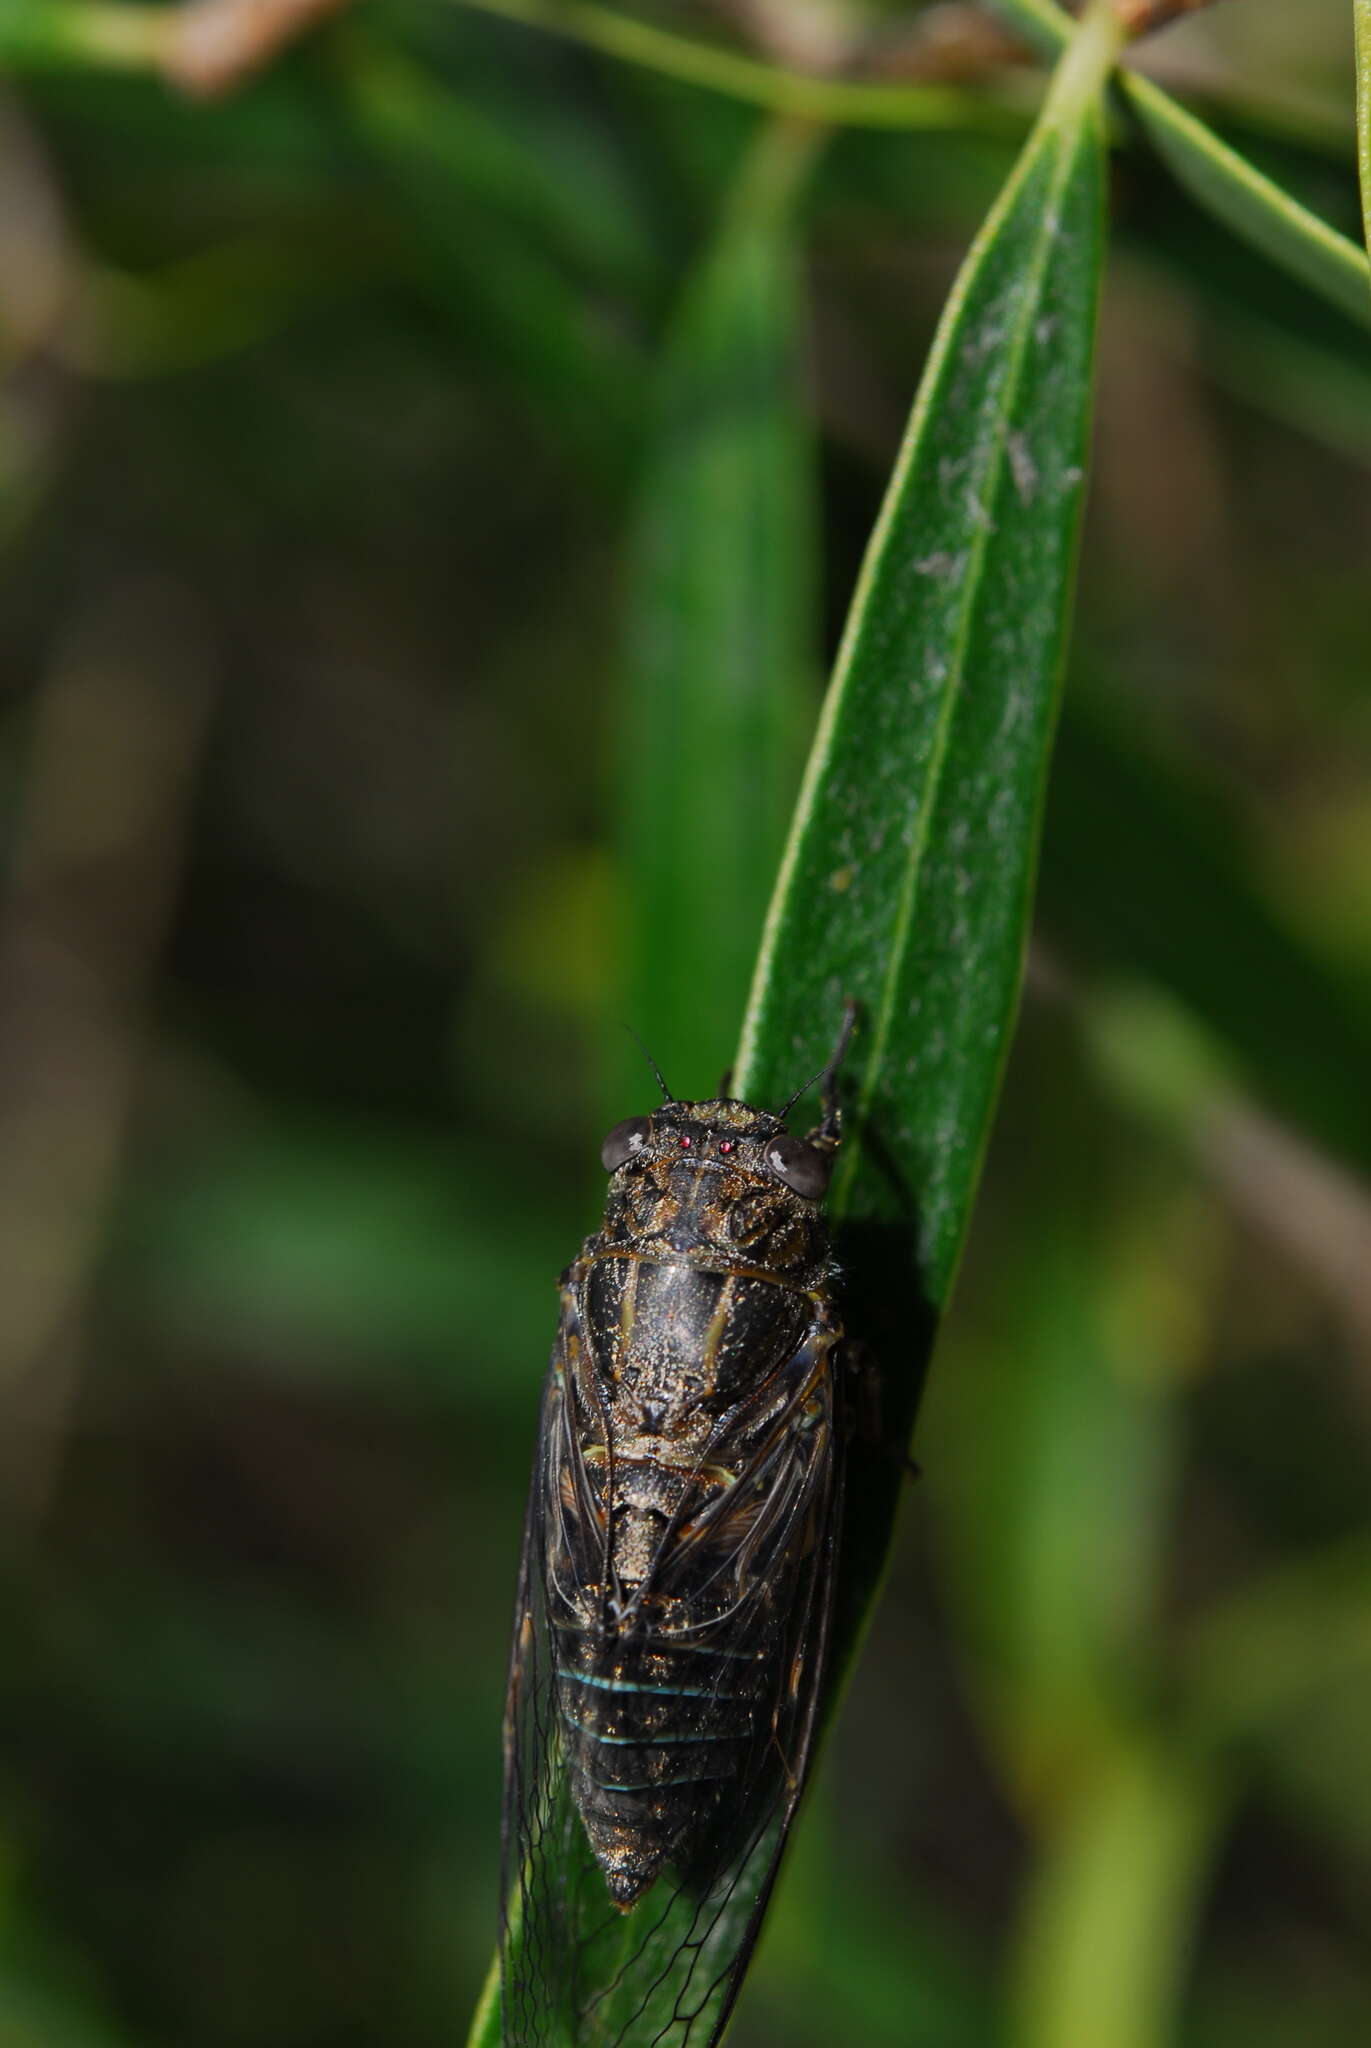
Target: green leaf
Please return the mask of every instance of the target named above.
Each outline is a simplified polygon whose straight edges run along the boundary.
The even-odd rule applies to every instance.
[[[1065,2043],[1108,2042],[1112,2048],[1164,2048],[1176,2038],[1177,2010],[1201,1899],[1227,1814],[1226,1787],[1165,1746],[1138,1739],[1098,1763],[1084,1792],[1048,1844],[1028,1886],[1018,1946],[1012,2039],[1024,2048],[1062,2048]]]
[[[1120,80],[1128,103],[1163,160],[1194,199],[1276,264],[1365,325],[1371,325],[1368,261],[1364,252],[1285,191],[1151,81],[1130,70]],[[1064,46],[1072,25],[1053,0],[993,0],[993,7],[1037,50],[1049,54]],[[1364,12],[1368,0],[1356,0]]]
[[[1131,73],[1123,85],[1129,102],[1161,158],[1194,199],[1271,260],[1361,324],[1371,327],[1371,277],[1366,252],[1300,203],[1149,80]]]
[[[911,1424],[933,1324],[947,1298],[965,1229],[1018,996],[1044,780],[1057,704],[1086,462],[1107,158],[1100,92],[1119,34],[1111,11],[1087,15],[1027,148],[972,250],[947,307],[854,602],[768,925],[739,1055],[736,1092],[759,1102],[781,1101],[824,1060],[846,997],[859,1000],[865,1021],[847,1066],[848,1129],[830,1200],[844,1269],[847,1323],[881,1368],[885,1451],[853,1447],[838,1634],[850,1640],[882,1566],[899,1486],[898,1452]]]
[[[1312,1552],[1274,1570],[1215,1605],[1190,1626],[1178,1663],[1180,1690],[1188,1723],[1195,1738],[1210,1747],[1268,1741],[1290,1730],[1298,1740],[1299,1717],[1309,1703],[1330,1688],[1351,1685],[1363,1700],[1371,1693],[1371,1542],[1360,1534],[1336,1546]]]
[[[450,319],[462,345],[545,413],[601,479],[616,480],[640,423],[643,366],[631,346],[605,323],[601,306],[545,250],[509,232],[508,214],[526,213],[531,203],[528,187],[513,195],[507,181],[508,159],[492,157],[489,134],[453,118],[443,126],[441,141],[432,132],[437,113],[432,94],[413,91],[413,80],[400,59],[376,64],[359,41],[342,72],[345,103],[361,145],[375,161],[381,185],[395,193],[395,237],[412,251],[415,288],[431,294]]]
[[[804,1822],[788,1860],[748,1995],[751,2038],[818,2048],[818,2044],[860,2042],[863,2048],[981,2048],[1003,2040],[998,1977],[986,1936],[968,1926],[945,1896],[935,1869],[913,1883],[903,1875],[884,1829],[884,1811],[855,1814],[845,1790],[821,1780],[807,1800]]]
[[[814,475],[800,379],[801,291],[790,204],[812,155],[813,137],[784,126],[768,132],[744,172],[719,240],[686,290],[665,351],[646,463],[630,621],[622,748],[614,768],[623,825],[626,991],[622,1010],[681,1094],[710,1090],[728,1057],[802,766],[809,684],[817,669]],[[615,1116],[653,1092],[642,1056],[623,1033],[615,1033]]]
[[[303,236],[277,240],[243,235],[200,251],[151,275],[87,266],[81,319],[64,345],[68,360],[91,378],[139,378],[170,374],[228,357],[271,336],[330,302],[344,301],[369,282],[367,252],[331,247],[316,228],[305,246]]]
[[[516,78],[505,102],[482,92],[479,78],[457,90],[380,36],[353,25],[342,43],[360,106],[370,110],[373,132],[389,134],[418,173],[427,164],[437,191],[445,186],[464,203],[476,202],[566,266],[573,274],[636,294],[655,285],[659,257],[641,190],[633,185],[627,166],[614,163],[609,149],[595,149],[595,125],[587,120],[588,136],[567,135],[564,112],[553,95],[538,93],[528,79]]]
[[[1360,177],[1366,244],[1371,251],[1371,0],[1353,0],[1356,46],[1357,116]]]
[[[1117,2048],[1159,2048],[1174,2037],[1174,2005],[1226,1805],[1208,1767],[1148,1720],[1157,1665],[1156,1620],[1167,1572],[1167,1510],[1185,1448],[1177,1386],[1208,1343],[1197,1306],[1213,1257],[1184,1182],[1157,1175],[1134,1153],[1123,1171],[1115,1142],[1099,1143],[1099,1106],[1083,1088],[1079,1057],[1040,1012],[1034,1090],[1018,1096],[1006,1154],[1016,1197],[976,1247],[977,1290],[960,1305],[936,1392],[936,1461],[948,1600],[971,1667],[983,1731],[1034,1846],[1019,1908],[1009,2039],[1031,2048],[1100,2041]],[[1177,1343],[1178,1323],[1153,1305],[1174,1298],[1191,1304],[1193,1333]]]
[[[122,1290],[189,1367],[212,1368],[218,1359],[268,1352],[283,1384],[363,1389],[374,1403],[425,1409],[455,1401],[483,1408],[488,1418],[527,1399],[518,1367],[545,1347],[549,1289],[545,1280],[564,1256],[565,1215],[554,1191],[510,1189],[499,1175],[500,1151],[428,1141],[378,1127],[311,1123],[276,1105],[269,1132],[252,1131],[218,1145],[203,1141],[193,1163],[134,1179],[126,1190],[112,1240]],[[453,1330],[472,1332],[458,1364],[453,1352]],[[467,1255],[454,1261],[451,1245],[460,1240]]]
[[[945,314],[854,604],[769,923],[740,1053],[737,1086],[756,1100],[786,1094],[830,1045],[845,996],[857,997],[871,1021],[848,1066],[860,1113],[839,1163],[831,1207],[840,1218],[918,1212],[920,1263],[932,1301],[941,1306],[950,1285],[1017,993],[1042,785],[1056,702],[1084,477],[1103,204],[1103,128],[1096,91],[1103,32],[1097,23],[1084,52],[1096,62],[1068,61],[1039,126],[967,262]]]
[[[1229,298],[1204,333],[1204,361],[1215,382],[1249,408],[1300,433],[1345,460],[1371,466],[1371,360],[1361,335],[1349,332],[1335,336],[1304,331],[1294,323],[1271,319],[1255,308]]]
[[[1038,1820],[1056,1799],[1068,1804],[1084,1761],[1128,1719],[1153,1652],[1151,1633],[1161,1569],[1159,1533],[1178,1449],[1173,1412],[1159,1396],[1156,1360],[1127,1353],[1119,1340],[1116,1302],[1127,1289],[1183,1284],[1189,1276],[1175,1254],[1170,1215],[1150,1182],[1121,1217],[1116,1196],[1091,1172],[1090,1137],[1063,1129],[1076,1112],[1088,1133],[1096,1121],[1084,1103],[1080,1061],[1061,1072],[1039,1068],[1039,1092],[1015,1122],[1013,1168],[1023,1189],[1014,1239],[993,1246],[994,1289],[959,1307],[957,1334],[949,1333],[951,1387],[940,1377],[936,1419],[940,1517],[946,1533],[947,1596],[976,1659],[980,1695],[1004,1782]],[[1145,1208],[1152,1238],[1135,1214]]]
[[[1360,1081],[1371,1058],[1371,1024],[1364,1005],[1294,932],[1286,930],[1252,883],[1250,864],[1225,819],[1220,787],[1187,787],[1131,726],[1120,727],[1073,700],[1058,747],[1042,872],[1042,915],[1053,940],[1064,940],[1093,970],[1153,979],[1182,1001],[1229,1050],[1245,1083],[1329,1150],[1364,1169],[1371,1165],[1371,1107]]]

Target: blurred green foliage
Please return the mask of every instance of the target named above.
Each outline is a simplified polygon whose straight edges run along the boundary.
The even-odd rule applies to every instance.
[[[751,106],[459,8],[399,0],[350,11],[217,100],[86,60],[17,69],[0,100],[0,847],[0,1721],[0,2040],[107,2048],[451,2041],[476,1998],[493,1935],[500,1714],[513,1560],[556,1273],[593,1217],[598,1124],[652,1100],[623,1054],[635,892],[629,676],[671,671],[669,560],[708,577],[709,446],[684,431],[691,373],[727,314],[805,306],[804,425],[764,444],[794,499],[757,506],[759,559],[787,564],[797,603],[757,623],[808,724],[948,280],[1015,152],[1031,80],[1001,65],[922,126],[835,131],[793,192],[793,269],[709,272],[761,134]],[[1037,951],[975,1226],[919,1429],[924,1472],[736,2029],[738,2041],[1042,2048],[1358,2048],[1371,2030],[1371,1520],[1371,1134],[1371,706],[1366,693],[1371,389],[1362,330],[1204,214],[1140,143],[1117,156],[1096,464],[1059,770],[1050,789]],[[1322,218],[1357,232],[1349,13],[1341,0],[1238,0],[1157,41],[1157,74]],[[677,960],[685,1088],[708,1088],[732,1054],[741,990],[699,907]],[[690,785],[702,838],[736,825],[734,765]],[[741,46],[757,24],[745,9],[670,10],[671,24]],[[756,375],[802,388],[769,340]],[[917,10],[867,9],[893,43]],[[732,948],[756,905],[719,904]]]

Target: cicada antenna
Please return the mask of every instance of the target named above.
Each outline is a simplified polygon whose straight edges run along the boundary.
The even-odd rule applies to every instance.
[[[656,1061],[643,1039],[631,1025],[625,1024],[623,1027],[636,1043],[646,1059],[656,1079],[661,1092],[664,1104],[672,1104],[676,1099],[669,1088]]]
[[[820,1079],[821,1118],[820,1139],[835,1144],[839,1136],[840,1118],[837,1078],[855,1031],[858,1017],[858,1004],[854,998],[848,997],[845,1002],[843,1016],[834,1050]]]
[[[778,1113],[781,1121],[785,1120],[798,1101],[817,1083],[821,1084],[822,1121],[821,1136],[836,1136],[838,1119],[836,1077],[845,1057],[856,1026],[858,1007],[856,1000],[850,997],[845,1002],[842,1022],[834,1048],[824,1066],[796,1091]]]

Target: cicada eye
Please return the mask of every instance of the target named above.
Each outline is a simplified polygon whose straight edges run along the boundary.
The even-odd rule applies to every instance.
[[[801,1139],[783,1136],[772,1142],[766,1150],[766,1163],[793,1191],[809,1199],[820,1200],[827,1192],[832,1166],[832,1154],[821,1150]]]
[[[614,1126],[604,1139],[601,1149],[602,1164],[607,1172],[613,1172],[641,1150],[650,1133],[650,1118],[637,1117],[624,1120]]]

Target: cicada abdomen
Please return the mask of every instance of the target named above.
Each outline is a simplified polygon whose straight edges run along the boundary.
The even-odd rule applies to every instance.
[[[562,1316],[544,1400],[521,1571],[507,1727],[505,1908],[502,1930],[502,2012],[506,2047],[701,2048],[718,2038],[740,1980],[807,1770],[827,1638],[839,1505],[834,1359],[840,1336],[830,1241],[821,1208],[839,1138],[834,1078],[847,1033],[824,1074],[824,1120],[807,1138],[789,1135],[780,1115],[734,1100],[676,1102],[614,1127],[602,1150],[610,1182],[603,1224],[562,1279]]]

